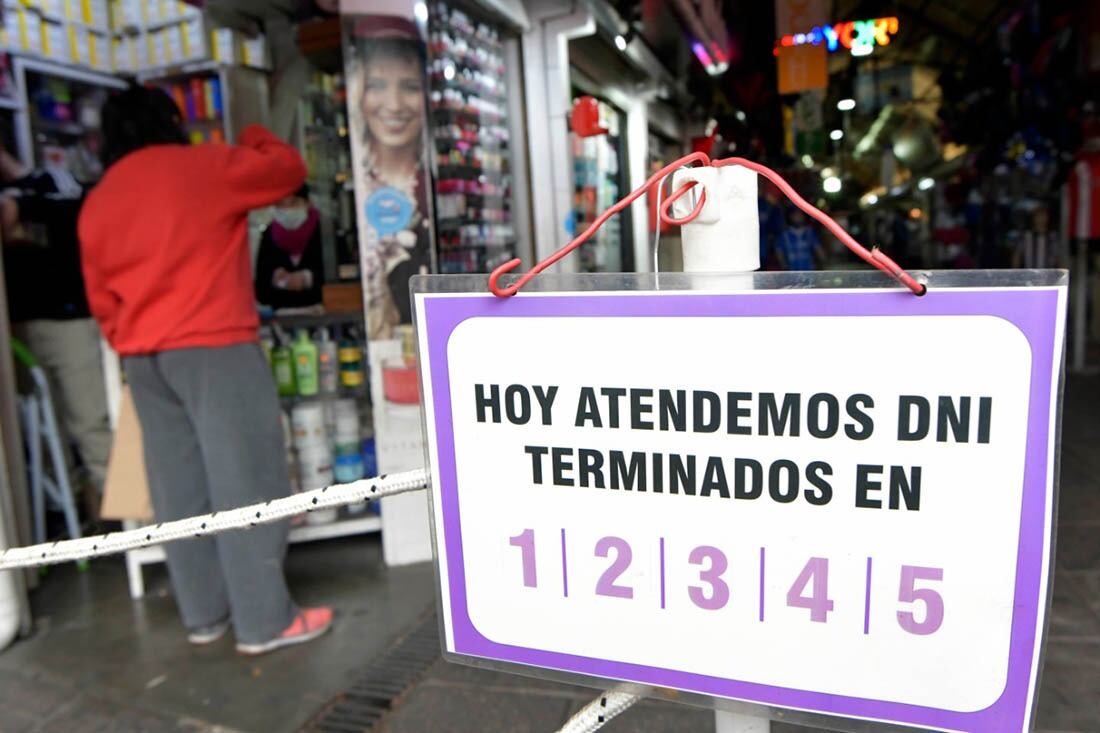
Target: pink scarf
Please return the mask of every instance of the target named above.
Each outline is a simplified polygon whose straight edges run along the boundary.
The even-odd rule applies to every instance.
[[[319,214],[316,208],[311,206],[305,222],[298,229],[287,229],[276,221],[271,222],[271,230],[272,238],[276,246],[288,254],[295,263],[300,260],[319,222]]]

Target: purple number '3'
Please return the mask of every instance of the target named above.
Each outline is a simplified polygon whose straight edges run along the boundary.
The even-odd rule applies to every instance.
[[[694,565],[701,565],[709,559],[710,569],[700,570],[700,580],[710,586],[709,598],[702,586],[689,586],[688,593],[694,604],[705,610],[717,610],[723,608],[729,600],[729,587],[721,578],[722,574],[728,569],[728,559],[722,551],[712,546],[701,546],[693,549],[689,556],[689,562]]]
[[[633,589],[627,586],[616,585],[615,581],[625,572],[631,563],[632,553],[630,545],[622,538],[610,536],[600,539],[597,543],[595,549],[596,556],[607,558],[613,549],[616,555],[611,564],[598,580],[596,587],[596,593],[600,595],[622,598],[633,598]]]

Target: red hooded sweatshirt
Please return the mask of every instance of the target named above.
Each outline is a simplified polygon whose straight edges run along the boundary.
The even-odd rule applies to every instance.
[[[109,343],[121,355],[136,355],[189,347],[216,347],[257,340],[258,319],[254,299],[246,223],[249,210],[271,204],[299,189],[307,173],[298,151],[258,124],[243,130],[238,144],[156,145],[133,152],[113,164],[85,200],[78,223],[82,265],[89,306]]]

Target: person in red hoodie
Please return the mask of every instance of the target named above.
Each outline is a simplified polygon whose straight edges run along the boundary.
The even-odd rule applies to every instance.
[[[283,497],[290,493],[276,388],[259,342],[247,236],[248,210],[274,203],[299,189],[307,172],[297,151],[257,124],[242,131],[237,145],[216,144],[186,145],[178,107],[160,90],[133,87],[107,100],[102,111],[104,177],[87,197],[78,221],[82,265],[90,309],[112,347],[120,354],[142,430],[150,494],[156,519],[163,522]],[[239,653],[257,654],[318,637],[332,625],[331,608],[298,608],[291,598],[282,572],[289,526],[282,522],[166,545],[168,570],[188,638],[194,644],[213,643],[233,627]]]

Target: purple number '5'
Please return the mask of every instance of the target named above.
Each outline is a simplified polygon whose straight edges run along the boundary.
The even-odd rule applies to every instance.
[[[599,579],[596,586],[596,594],[622,598],[633,598],[633,589],[629,587],[615,584],[616,580],[624,573],[631,563],[632,551],[628,543],[622,538],[610,536],[601,539],[597,542],[595,550],[596,554],[601,557],[608,557],[611,551],[615,550],[615,559]]]
[[[919,580],[943,581],[943,570],[939,568],[912,566],[902,566],[899,595],[899,601],[906,603],[924,602],[925,608],[924,620],[918,622],[914,613],[907,611],[897,611],[898,621],[903,630],[916,635],[929,635],[934,633],[941,627],[944,616],[944,605],[942,597],[937,591],[929,588],[916,588],[915,583]]]

